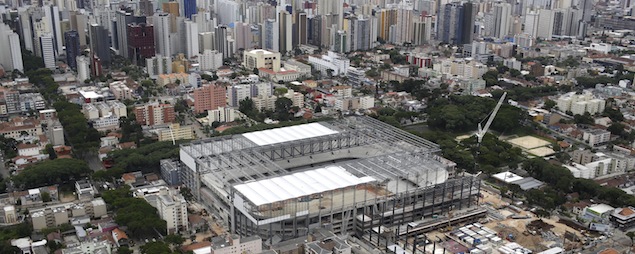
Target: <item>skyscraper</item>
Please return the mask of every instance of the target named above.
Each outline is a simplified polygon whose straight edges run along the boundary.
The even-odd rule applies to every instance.
[[[188,20],[185,23],[186,34],[185,35],[186,56],[189,58],[193,58],[199,54],[198,28],[198,24],[192,21]]]
[[[0,46],[3,50],[0,50],[0,62],[5,68],[5,70],[10,71],[16,69],[23,72],[24,70],[23,65],[23,61],[21,53],[20,40],[19,35],[12,31],[8,25],[4,24],[0,24]]]
[[[473,39],[474,21],[475,10],[472,3],[460,3],[457,2],[453,3],[449,3],[443,6],[441,12],[439,12],[438,31],[437,35],[438,39],[446,43],[458,45],[471,43]]]
[[[143,16],[133,16],[133,10],[129,9],[123,9],[116,12],[116,31],[113,33],[116,34],[116,38],[113,39],[113,42],[116,42],[115,48],[118,50],[118,55],[126,57],[130,55],[128,52],[128,34],[127,30],[129,24],[137,24],[146,22],[146,18]]]
[[[157,12],[153,17],[154,31],[155,35],[156,49],[157,53],[161,55],[171,57],[172,55],[170,41],[170,13],[161,13]]]
[[[54,40],[53,35],[49,33],[41,35],[38,39],[39,41],[40,51],[44,62],[45,68],[51,69],[55,69],[56,68],[55,63],[55,59]]]
[[[262,38],[261,41],[262,45],[260,46],[264,49],[270,50],[274,51],[279,52],[279,42],[278,44],[279,36],[279,29],[278,22],[273,19],[269,19],[262,25],[261,34]]]
[[[294,25],[293,40],[293,46],[295,46],[299,44],[307,44],[308,36],[307,32],[308,28],[308,23],[307,14],[304,12],[296,12],[295,14],[296,16]]]
[[[91,54],[95,56],[100,60],[102,65],[107,67],[110,66],[111,59],[110,52],[110,42],[107,29],[100,25],[96,24],[91,24],[89,29]]]
[[[144,23],[138,24],[134,23],[129,25],[127,31],[128,35],[128,58],[131,59],[134,64],[145,64],[145,59],[155,56],[154,36],[154,32],[153,25]]]
[[[191,19],[192,19],[192,15],[196,14],[197,12],[196,0],[183,0],[183,12],[186,18]]]
[[[507,3],[499,3],[495,5],[493,10],[494,14],[493,26],[494,28],[492,36],[498,38],[502,39],[509,35],[510,28],[511,24],[512,11],[511,4]]]
[[[414,28],[412,43],[414,45],[422,45],[429,42],[431,38],[432,28],[432,17],[430,16],[424,16],[420,18],[422,19],[421,20],[415,21],[413,26]]]
[[[231,54],[227,40],[227,27],[223,25],[219,26],[215,29],[215,49],[219,52],[223,54],[223,59],[228,59],[231,55]]]
[[[77,70],[77,66],[76,57],[80,55],[80,51],[79,53],[80,48],[79,33],[76,31],[72,30],[65,33],[64,34],[66,49],[66,58],[68,66],[73,70]]]
[[[279,53],[284,54],[293,50],[292,41],[292,17],[290,13],[286,11],[280,11],[278,20],[279,26],[279,35],[278,39],[279,45]]]

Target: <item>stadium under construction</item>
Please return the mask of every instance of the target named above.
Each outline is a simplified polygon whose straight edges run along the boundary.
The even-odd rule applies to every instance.
[[[471,176],[454,176],[454,163],[439,156],[440,147],[432,142],[369,117],[353,116],[325,122],[317,122],[197,141],[180,146],[181,178],[185,186],[191,189],[195,197],[213,213],[225,222],[232,232],[245,236],[257,235],[270,242],[285,240],[307,235],[311,229],[320,227],[329,229],[336,233],[355,233],[359,236],[386,228],[399,228],[410,223],[454,211],[471,209],[477,207],[481,181]]]

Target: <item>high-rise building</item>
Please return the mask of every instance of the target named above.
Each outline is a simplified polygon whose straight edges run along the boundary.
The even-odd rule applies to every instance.
[[[292,43],[292,27],[293,23],[291,14],[286,11],[280,11],[278,15],[279,31],[279,35],[278,39],[279,45],[279,50],[282,54],[286,54],[288,52],[292,51],[293,48]]]
[[[370,38],[371,32],[371,24],[370,20],[362,18],[351,18],[350,21],[349,33],[350,37],[349,36],[350,45],[349,50],[353,51],[358,50],[366,50],[370,49],[371,45],[371,40],[376,40],[376,38]]]
[[[420,20],[414,22],[413,36],[412,43],[414,45],[422,45],[427,43],[431,40],[432,28],[432,17],[430,16],[422,16]]]
[[[157,55],[158,54],[165,56],[172,56],[170,41],[170,13],[162,13],[158,12],[153,16],[153,20],[156,46]]]
[[[237,21],[241,21],[240,18],[240,4],[233,0],[216,0],[215,3],[216,12],[218,17],[218,24],[229,25],[227,24],[233,23]]]
[[[262,26],[261,33],[262,37],[261,42],[261,48],[274,51],[279,51],[279,42],[278,44],[279,36],[279,26],[275,19],[267,19]]]
[[[223,59],[229,58],[232,54],[229,47],[227,37],[227,26],[221,25],[215,29],[215,49],[219,52],[223,54]]]
[[[88,58],[80,55],[76,57],[77,67],[77,76],[79,81],[82,82],[90,78],[90,68],[89,64],[90,62]]]
[[[63,38],[61,26],[60,11],[58,6],[50,5],[44,5],[42,8],[44,11],[46,22],[49,27],[49,31],[53,39],[54,48],[55,56],[63,52]]]
[[[185,28],[186,32],[185,35],[185,41],[186,55],[188,58],[192,58],[198,55],[199,54],[198,25],[198,24],[192,21],[188,20],[186,21],[185,22]]]
[[[50,34],[45,34],[41,35],[38,39],[39,41],[40,51],[44,62],[45,68],[51,69],[55,69],[56,68],[55,63],[55,57],[54,40],[53,35],[49,33]]]
[[[100,59],[102,65],[107,67],[110,66],[111,59],[110,52],[110,41],[107,29],[100,25],[96,24],[91,24],[89,29],[91,54],[95,56]]]
[[[183,12],[186,18],[191,19],[192,19],[192,15],[195,15],[197,12],[196,0],[183,0]]]
[[[212,32],[203,32],[198,34],[199,46],[200,51],[198,52],[203,52],[206,50],[215,50],[215,34]],[[221,56],[222,58],[222,54],[221,52]]]
[[[296,12],[296,16],[294,25],[293,40],[293,46],[296,46],[300,44],[307,44],[308,36],[308,22],[307,13],[303,12]]]
[[[128,58],[131,59],[133,63],[140,64],[145,63],[145,59],[151,57],[155,55],[154,32],[153,25],[144,23],[136,24],[132,24],[128,25],[128,31],[127,29],[128,37]]]
[[[199,63],[199,67],[201,71],[214,71],[221,67],[223,63],[222,53],[217,52],[219,51],[206,49],[198,56]]]
[[[159,54],[154,56],[146,59],[146,69],[148,74],[152,79],[156,79],[159,75],[164,74],[168,74],[172,73],[172,68],[171,70],[172,64],[171,57],[167,56],[163,56]]]
[[[226,88],[219,84],[208,84],[194,90],[194,110],[197,114],[205,112],[209,110],[213,110],[217,109],[226,105]]]
[[[320,16],[315,16],[315,17],[308,19],[308,44],[316,46],[320,46],[321,44],[321,34],[322,28],[321,30],[322,21]]]
[[[535,38],[537,34],[538,28],[539,14],[535,11],[531,11],[525,14],[524,27],[524,33],[525,33]]]
[[[411,43],[412,34],[413,28],[413,11],[412,6],[403,4],[401,4],[397,12],[397,21],[395,25],[395,37],[393,43],[398,45],[402,45],[405,43]]]
[[[541,9],[540,11],[539,9],[538,22],[538,27],[536,37],[538,37],[547,40],[551,40],[554,33],[554,17],[555,11],[553,10]]]
[[[20,40],[19,35],[12,31],[8,25],[4,24],[0,24],[0,47],[2,47],[2,50],[0,50],[0,64],[6,69],[4,70],[12,71],[16,69],[23,72],[24,71],[22,55],[21,54]]]
[[[128,40],[129,35],[128,30],[128,25],[133,24],[139,24],[147,22],[145,16],[134,16],[132,9],[126,9],[124,10],[119,10],[116,14],[115,26],[116,30],[114,33],[117,36],[113,36],[114,47],[117,51],[118,55],[126,57],[129,57],[128,46],[129,45]]]
[[[77,31],[79,35],[79,40],[80,46],[86,46],[87,44],[86,38],[86,34],[88,22],[88,16],[79,12],[71,12],[70,19],[70,21],[71,29]]]
[[[494,6],[493,13],[494,20],[493,21],[493,30],[491,36],[502,39],[509,35],[510,28],[512,20],[511,19],[512,15],[511,13],[512,9],[511,4],[507,3],[499,3]]]
[[[73,70],[77,70],[77,64],[76,59],[80,54],[80,46],[79,33],[76,31],[72,30],[65,33],[64,34],[66,49],[66,55],[67,65]]]
[[[458,45],[471,43],[473,36],[475,11],[473,4],[468,2],[464,3],[455,2],[453,3],[449,3],[443,6],[442,10],[439,12],[438,29],[437,37],[443,42]]]

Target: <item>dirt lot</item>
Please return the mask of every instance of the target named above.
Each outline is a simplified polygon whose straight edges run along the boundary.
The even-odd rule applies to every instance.
[[[500,199],[499,195],[483,191],[483,201],[491,204],[494,208],[498,209],[498,212],[505,216],[513,215],[526,216],[531,217],[527,219],[513,219],[509,218],[502,221],[491,221],[484,225],[498,232],[501,237],[504,238],[511,234],[514,236],[516,242],[527,248],[537,251],[546,250],[548,245],[555,243],[543,238],[540,232],[536,232],[536,235],[534,235],[527,233],[527,225],[533,221],[539,219],[536,215],[528,211],[523,211],[517,212],[505,207],[508,203]],[[557,222],[558,218],[541,218],[547,228],[543,230],[553,232],[557,238],[562,239],[565,233],[566,232],[575,233],[578,237],[582,237],[579,231],[563,224]]]

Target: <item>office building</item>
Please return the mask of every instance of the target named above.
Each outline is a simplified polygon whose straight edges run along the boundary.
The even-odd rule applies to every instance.
[[[145,59],[155,56],[154,31],[153,24],[148,24],[144,23],[136,24],[128,24],[127,36],[128,48],[128,58],[131,59],[134,64],[145,64]]]
[[[99,59],[102,65],[106,67],[110,66],[111,59],[110,52],[110,41],[107,29],[97,24],[91,24],[89,28],[90,42],[91,55]]]
[[[270,69],[276,72],[280,71],[281,65],[281,54],[277,52],[273,52],[260,49],[254,49],[256,50],[246,51],[243,54],[243,66],[248,70],[263,68]]]
[[[474,4],[469,2],[463,3],[455,2],[451,3],[445,4],[439,13],[438,22],[438,31],[437,35],[438,39],[444,42],[456,45],[467,44],[471,43],[473,39],[474,22],[474,18],[477,10],[474,9]]]
[[[278,15],[279,32],[279,36],[277,39],[279,43],[279,50],[282,54],[286,54],[293,50],[292,41],[292,27],[293,23],[291,14],[286,11],[280,11]]]
[[[316,70],[320,71],[324,75],[328,75],[328,70],[332,70],[332,75],[337,76],[335,75],[346,74],[350,65],[350,60],[343,56],[341,56],[334,52],[330,51],[326,54],[328,55],[323,55],[320,57],[309,56],[308,61]]]
[[[274,19],[267,19],[261,27],[261,47],[264,49],[279,52],[279,29],[280,28],[277,21]]]
[[[197,9],[196,0],[182,0],[183,4],[183,10],[184,16],[188,19],[192,19],[192,15],[196,14],[197,13]]]
[[[38,38],[39,42],[39,46],[41,54],[42,60],[43,58],[45,68],[52,69],[56,69],[55,58],[54,39],[51,33],[47,34],[43,34]]]
[[[158,141],[166,141],[187,140],[191,140],[195,138],[194,129],[193,131],[193,126],[182,126],[177,123],[172,123],[167,126],[167,128],[162,128],[157,130]]]
[[[64,32],[65,41],[66,53],[66,57],[67,65],[73,70],[77,70],[77,66],[76,57],[80,55],[81,54],[80,50],[80,46],[79,33],[76,31],[71,30],[65,33]]]
[[[224,107],[226,104],[226,88],[222,85],[214,83],[212,84],[208,84],[194,90],[194,110],[196,114],[203,113],[209,110],[214,110],[220,107]]]

